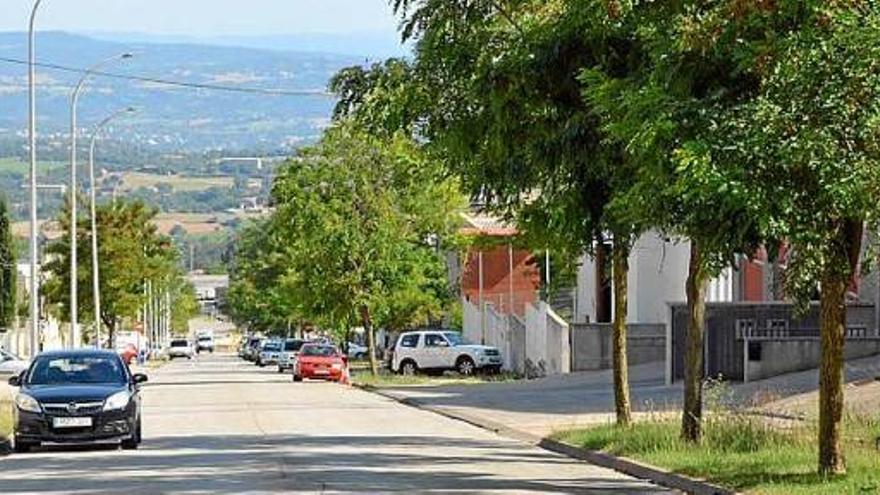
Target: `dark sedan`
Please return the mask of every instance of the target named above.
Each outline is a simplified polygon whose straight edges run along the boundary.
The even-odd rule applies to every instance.
[[[96,350],[48,351],[38,355],[24,373],[9,380],[10,385],[20,387],[15,399],[17,414],[14,442],[17,452],[25,452],[44,443],[63,443],[70,444],[119,442],[124,449],[136,449],[141,441],[141,402],[138,385],[148,380],[145,374],[132,374],[116,352]]]

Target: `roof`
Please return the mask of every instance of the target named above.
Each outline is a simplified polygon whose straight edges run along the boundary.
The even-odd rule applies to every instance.
[[[505,237],[511,237],[518,234],[518,230],[497,217],[480,212],[464,212],[460,215],[465,221],[465,225],[458,232],[468,235],[481,235]]]

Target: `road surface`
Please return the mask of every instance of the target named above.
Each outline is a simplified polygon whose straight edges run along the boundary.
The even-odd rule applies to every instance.
[[[288,375],[279,375],[269,368],[261,370],[230,356],[203,356],[195,362],[176,361],[153,374],[144,391],[144,443],[140,450],[131,452],[107,448],[49,448],[29,454],[0,458],[0,493],[388,493],[658,493],[662,490],[645,482],[535,448],[429,412],[420,411],[357,389],[317,382],[294,384]]]

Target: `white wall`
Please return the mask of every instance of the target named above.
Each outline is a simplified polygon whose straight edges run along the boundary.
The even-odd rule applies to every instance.
[[[629,260],[628,289],[628,323],[666,323],[669,302],[682,302],[686,300],[685,287],[688,269],[690,245],[689,241],[666,241],[656,232],[649,232],[640,237],[634,245]],[[578,300],[576,318],[577,322],[596,322],[595,277],[595,262],[590,258],[584,257],[578,272],[577,296]],[[733,301],[736,297],[733,289],[735,272],[731,269],[726,269],[718,278],[711,280],[706,299],[713,302]]]

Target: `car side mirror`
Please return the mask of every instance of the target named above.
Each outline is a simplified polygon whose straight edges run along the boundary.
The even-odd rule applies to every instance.
[[[148,381],[148,376],[142,373],[138,373],[133,375],[132,379],[134,384],[139,384],[144,383]]]
[[[13,387],[19,387],[21,383],[21,377],[17,375],[13,376],[8,379],[8,384]]]

